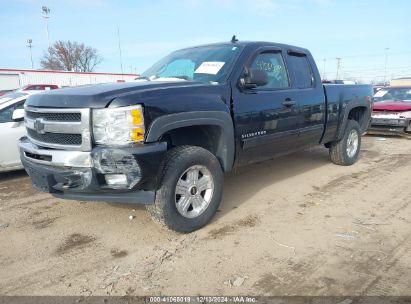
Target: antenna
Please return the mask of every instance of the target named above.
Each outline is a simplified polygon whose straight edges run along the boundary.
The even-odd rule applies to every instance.
[[[124,73],[123,69],[122,54],[120,38],[120,33],[119,28],[117,25],[117,29],[118,43],[119,53],[120,59],[120,63],[122,78],[123,80],[123,75]]]
[[[235,43],[239,41],[236,37],[236,35],[233,35],[231,39],[231,43]]]

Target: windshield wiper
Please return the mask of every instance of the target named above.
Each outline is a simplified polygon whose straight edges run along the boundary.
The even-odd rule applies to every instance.
[[[152,80],[148,77],[144,76],[139,76],[134,79],[136,80],[146,80],[150,81]]]
[[[183,75],[175,75],[170,76],[157,76],[156,79],[161,78],[176,78],[186,80],[191,80],[191,78],[187,76]]]

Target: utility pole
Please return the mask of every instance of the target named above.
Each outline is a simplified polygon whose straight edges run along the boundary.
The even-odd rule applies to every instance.
[[[388,52],[389,48],[385,48],[385,60],[384,75],[384,85],[387,85],[387,68],[388,56]]]
[[[50,9],[46,6],[42,6],[42,17],[44,18],[46,25],[46,32],[48,43],[48,47],[50,50],[51,46],[49,33],[48,20],[50,17]]]
[[[32,39],[28,39],[27,42],[27,46],[29,49],[30,55],[31,69],[35,69],[33,67],[32,50]]]
[[[339,74],[340,66],[341,58],[339,57],[336,58],[337,62],[337,67],[336,76],[336,80],[339,80]]]
[[[120,60],[121,74],[124,74],[123,70],[122,55],[121,47],[120,36],[119,27],[117,27],[118,42],[119,52]]]
[[[323,73],[322,78],[325,79],[325,77],[326,71],[325,73],[326,67],[326,58],[324,58],[323,61]]]

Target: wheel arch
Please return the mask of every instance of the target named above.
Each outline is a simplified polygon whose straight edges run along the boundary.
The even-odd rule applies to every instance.
[[[344,111],[343,120],[340,126],[338,134],[338,139],[341,139],[347,126],[348,120],[352,119],[358,122],[360,126],[360,129],[362,133],[366,131],[368,127],[369,124],[371,111],[369,107],[365,106],[362,104],[354,104],[352,105],[348,105]]]
[[[185,145],[189,144],[202,147],[208,150],[216,156],[225,172],[230,171],[233,166],[235,151],[233,122],[229,113],[218,111],[197,111],[193,112],[176,113],[165,115],[158,118],[153,121],[150,126],[146,138],[145,142],[156,142],[162,139],[170,141],[174,145]]]

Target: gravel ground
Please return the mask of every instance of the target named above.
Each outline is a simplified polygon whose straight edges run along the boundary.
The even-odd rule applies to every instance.
[[[411,191],[410,182],[411,160],[411,140],[399,138],[364,137],[360,161],[352,167],[337,166],[330,163],[327,149],[317,148],[270,161],[242,168],[226,176],[224,196],[219,212],[210,224],[199,231],[186,235],[163,230],[152,221],[142,206],[60,200],[34,190],[24,171],[0,175],[0,295],[199,295],[391,295],[402,296],[411,295]]]

